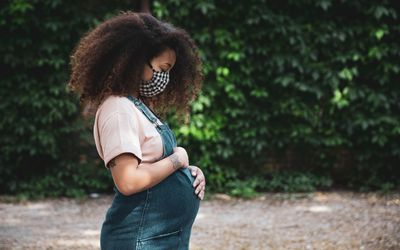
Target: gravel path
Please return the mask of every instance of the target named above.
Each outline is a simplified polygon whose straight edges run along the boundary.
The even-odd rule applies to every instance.
[[[373,193],[363,194],[347,192],[331,192],[325,193],[318,192],[306,195],[264,194],[257,198],[249,200],[239,199],[220,194],[213,195],[202,201],[199,212],[192,230],[191,249],[195,250],[206,249],[336,249],[400,249],[400,193],[382,196]],[[99,249],[99,233],[103,218],[112,200],[112,195],[105,195],[98,198],[76,199],[63,198],[24,202],[6,202],[7,197],[0,197],[0,249]]]

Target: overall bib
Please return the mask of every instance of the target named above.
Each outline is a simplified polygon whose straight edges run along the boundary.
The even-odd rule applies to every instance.
[[[156,185],[146,190],[127,196],[120,193],[114,184],[114,190],[115,194],[111,205],[107,211],[104,221],[101,228],[100,241],[101,249],[105,250],[114,249],[122,250],[125,249],[148,250],[170,250],[174,249],[183,250],[189,249],[189,244],[191,229],[198,211],[199,210],[200,200],[194,191],[193,183],[195,179],[187,168],[180,168]],[[136,106],[156,127],[161,136],[163,144],[163,154],[160,160],[172,154],[173,148],[177,146],[175,135],[166,122],[161,125],[157,123],[157,118],[145,104],[138,99],[132,96],[126,97],[131,100]]]

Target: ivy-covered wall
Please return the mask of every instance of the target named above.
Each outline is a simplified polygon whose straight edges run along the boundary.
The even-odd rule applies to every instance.
[[[191,32],[202,49],[206,66],[207,77],[204,95],[197,104],[192,127],[183,130],[184,134],[189,134],[191,150],[196,152],[210,171],[227,173],[234,168],[238,178],[245,176],[262,176],[265,181],[261,186],[281,188],[286,181],[305,172],[296,179],[303,179],[310,175],[329,177],[321,183],[326,187],[333,183],[342,186],[370,188],[387,188],[395,186],[400,172],[400,104],[399,100],[400,46],[399,4],[395,1],[325,1],[245,1],[202,1],[195,4],[188,1],[176,1],[155,5],[155,14],[183,26]],[[216,175],[211,175],[222,187],[224,179]],[[279,184],[271,186],[275,181]]]
[[[191,163],[204,169],[210,190],[227,191],[233,194],[245,195],[257,190],[305,191],[334,186],[343,186],[358,189],[393,189],[399,185],[400,167],[400,46],[399,3],[395,1],[261,1],[219,1],[205,0],[195,1],[172,0],[151,2],[152,12],[156,17],[184,28],[192,35],[201,50],[206,78],[201,96],[193,105],[190,126],[173,125],[180,144],[189,150]],[[1,53],[0,106],[2,117],[0,121],[0,189],[2,193],[20,193],[28,195],[61,195],[74,196],[89,192],[112,192],[112,179],[100,161],[93,143],[91,120],[85,121],[79,116],[80,110],[76,96],[66,91],[66,85],[69,75],[69,54],[80,37],[90,28],[119,11],[138,8],[132,1],[102,1],[10,0],[0,4],[0,49]]]

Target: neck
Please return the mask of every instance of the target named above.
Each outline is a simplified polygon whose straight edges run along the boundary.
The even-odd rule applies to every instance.
[[[141,97],[140,99],[139,91],[135,91],[130,94],[130,95],[138,99],[143,101],[144,103],[144,101]],[[154,106],[152,101],[151,100],[151,99],[146,98],[145,102],[147,106],[148,105],[152,110]]]
[[[131,91],[130,95],[138,99],[140,99],[139,91],[136,90],[132,92]]]

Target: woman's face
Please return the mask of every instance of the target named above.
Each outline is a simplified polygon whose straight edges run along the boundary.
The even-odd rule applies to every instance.
[[[150,63],[154,69],[154,70],[159,71],[170,71],[174,65],[176,61],[176,56],[175,51],[169,48],[167,48],[159,55],[151,60]],[[143,76],[143,80],[147,81],[151,80],[153,72],[149,65],[145,64]]]

